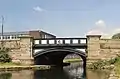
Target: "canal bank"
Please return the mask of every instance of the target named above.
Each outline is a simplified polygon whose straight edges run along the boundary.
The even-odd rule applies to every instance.
[[[108,79],[104,77],[108,75],[108,72],[106,71],[97,71],[87,70],[87,78],[82,77],[82,71],[83,73],[82,69],[83,70],[79,62],[75,62],[77,63],[74,63],[69,66],[62,68],[64,69],[58,68],[54,68],[43,70],[24,70],[8,71],[0,71],[0,78],[3,79]]]
[[[17,63],[8,62],[10,63],[0,63],[0,70],[4,70],[2,71],[6,70],[4,71],[11,70],[27,70],[34,69],[32,70],[37,69],[42,70],[49,69],[52,67],[49,65],[29,65]]]
[[[96,62],[90,63],[92,64],[87,65],[87,68],[93,70],[106,70],[104,69],[110,70],[110,73],[107,79],[120,79],[120,56],[114,58],[113,59],[107,60],[100,60]]]
[[[5,71],[10,71],[8,70],[12,71],[10,70],[15,71],[21,70],[19,71],[24,70],[45,70],[43,71],[51,70],[51,66],[45,65],[30,65],[32,66],[23,65],[9,64],[11,63],[7,64],[9,63],[0,65],[0,70]],[[97,69],[94,71],[94,69],[91,69],[87,67],[87,72],[89,73],[88,76],[89,74],[88,78],[91,79],[92,79],[94,78],[90,76],[91,73],[96,74],[96,75],[96,79],[97,77],[98,76],[100,75],[98,75],[97,74],[99,74],[99,72],[107,71],[111,71],[111,73],[108,72],[106,73],[111,75],[107,75],[109,76],[105,79],[112,79],[114,76],[114,79],[117,75],[112,73],[114,72],[112,71],[113,69],[116,70],[114,68],[116,67],[114,63],[114,66],[113,64],[108,66],[104,65],[107,67],[103,68],[99,69],[101,70]],[[80,61],[76,60],[78,61],[74,61],[77,59],[72,59],[70,60],[69,58],[69,61],[67,59],[66,62],[71,62],[70,61],[73,63],[77,62],[78,63],[80,64],[78,66],[80,67],[81,66]],[[105,65],[101,62],[98,63],[97,61],[98,64],[95,64],[94,62],[95,68],[96,66],[100,68],[99,66],[102,66],[99,64]],[[111,66],[113,68],[108,68]],[[118,77],[115,79],[120,79]],[[74,70],[71,71],[74,72]],[[98,78],[101,79],[103,78]]]
[[[0,70],[9,70],[7,71],[12,70],[30,70],[30,69],[34,70],[38,69],[39,70],[43,70],[50,69],[52,67],[48,65],[34,65],[32,66],[0,66]]]
[[[44,70],[52,68],[50,67],[55,67],[53,65],[49,66],[51,65],[27,65],[18,63],[14,63],[10,62],[8,63],[0,63],[0,70],[29,70],[31,69],[35,70],[33,69]],[[80,59],[66,59],[62,62],[64,62],[64,65],[70,65],[70,63],[76,62],[80,62]]]

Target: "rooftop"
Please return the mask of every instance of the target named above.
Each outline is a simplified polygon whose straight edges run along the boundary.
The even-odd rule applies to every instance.
[[[4,32],[3,34],[4,36],[11,35],[26,35],[30,34],[30,31],[36,32],[37,31],[41,33],[44,33],[52,36],[56,36],[54,35],[40,30],[31,30],[29,31],[23,31],[11,32]],[[2,34],[3,33],[0,33],[0,37]]]
[[[18,35],[23,34],[24,35],[29,34],[29,31],[23,31],[19,32],[4,32],[3,35]],[[3,33],[0,33],[0,37],[2,34]]]

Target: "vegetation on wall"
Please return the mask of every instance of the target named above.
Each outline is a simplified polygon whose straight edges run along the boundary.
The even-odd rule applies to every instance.
[[[116,74],[120,76],[120,56],[117,60],[117,63],[115,63],[115,70]]]
[[[102,69],[111,68],[109,69],[113,68],[109,66],[114,65],[115,65],[119,63],[120,65],[120,56],[117,56],[116,58],[108,60],[100,60],[89,65],[88,68],[91,69],[96,69],[94,70],[98,69]]]
[[[0,62],[2,63],[11,62],[12,59],[11,58],[8,53],[9,52],[9,48],[2,47],[4,48],[0,48]]]

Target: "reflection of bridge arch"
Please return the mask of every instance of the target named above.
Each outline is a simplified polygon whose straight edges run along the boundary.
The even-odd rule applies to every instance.
[[[69,72],[71,72],[69,74],[74,77],[78,77],[81,78],[84,74],[84,70],[82,66],[78,65],[73,65],[75,66],[69,65],[71,66],[64,67],[64,71]]]

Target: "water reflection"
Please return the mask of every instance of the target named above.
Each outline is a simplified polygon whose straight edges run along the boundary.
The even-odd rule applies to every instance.
[[[33,78],[34,74],[33,76],[33,71],[31,70],[24,70],[20,71],[4,71],[6,72],[2,71],[0,73],[0,79],[35,79]]]
[[[69,79],[69,75],[61,69],[59,68],[53,68],[51,69],[46,71],[42,71],[38,70],[40,71],[35,71],[34,75],[34,79]]]
[[[106,77],[108,74],[108,72],[104,71],[106,72],[102,71],[91,71],[87,70],[87,78],[85,77],[83,73],[84,73],[84,71],[82,67],[78,64],[73,64],[75,65],[68,66],[61,68],[53,68],[49,70],[36,70],[38,71],[29,70],[15,71],[9,72],[11,71],[7,72],[0,72],[0,79],[107,79]]]
[[[83,69],[83,65],[79,63],[73,63],[69,66],[63,67],[64,71],[68,73],[69,75],[70,76],[74,78],[74,79],[78,79],[76,78],[81,79],[82,77],[82,79],[86,76],[85,72],[86,73],[85,71],[87,71]]]
[[[0,79],[11,79],[12,75],[11,73],[1,73],[0,75]]]
[[[53,68],[49,70],[44,71],[38,70],[40,71],[35,71],[34,74],[34,79],[83,79],[84,75],[83,72],[83,68],[79,66],[76,66],[76,68],[73,67],[74,65],[70,66],[69,66],[62,68]]]

